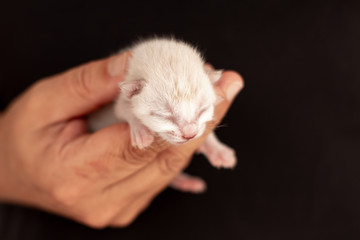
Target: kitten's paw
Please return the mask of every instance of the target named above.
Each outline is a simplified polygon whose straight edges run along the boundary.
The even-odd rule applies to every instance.
[[[139,124],[134,127],[133,125],[131,128],[131,143],[133,147],[137,147],[140,149],[142,149],[151,145],[151,144],[154,140],[154,136],[152,132],[145,126],[141,124]]]
[[[219,142],[218,143],[209,145],[205,144],[201,145],[197,152],[199,152],[203,153],[208,159],[211,164],[215,167],[219,168],[223,167],[224,168],[234,168],[236,164],[237,160],[236,155],[234,150],[228,146]]]
[[[203,193],[206,189],[206,184],[204,180],[198,177],[195,177],[184,173],[180,173],[180,174],[176,176],[170,184],[169,186],[177,190],[185,192],[189,192],[199,194],[199,193]]]

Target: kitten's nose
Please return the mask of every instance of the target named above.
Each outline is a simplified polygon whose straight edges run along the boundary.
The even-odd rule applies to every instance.
[[[197,126],[195,123],[187,123],[182,129],[182,138],[186,140],[189,140],[193,138],[197,135],[198,131]]]

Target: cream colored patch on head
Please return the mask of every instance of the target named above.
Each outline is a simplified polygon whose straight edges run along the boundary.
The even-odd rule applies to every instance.
[[[175,100],[180,101],[187,101],[187,102],[191,101],[194,97],[196,93],[196,90],[194,88],[190,88],[184,91],[185,90],[180,89],[179,85],[178,87],[177,85],[175,88],[174,96],[173,96]]]

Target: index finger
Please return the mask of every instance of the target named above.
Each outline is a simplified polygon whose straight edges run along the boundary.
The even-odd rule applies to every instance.
[[[38,116],[35,120],[41,118],[41,124],[54,123],[61,122],[70,119],[88,114],[101,106],[110,102],[118,95],[118,82],[122,81],[125,75],[127,63],[130,53],[125,51],[124,53],[111,57],[90,62],[51,77],[46,78],[39,81],[32,87],[29,95],[32,102],[29,116]],[[115,60],[118,70],[116,77],[110,67]]]

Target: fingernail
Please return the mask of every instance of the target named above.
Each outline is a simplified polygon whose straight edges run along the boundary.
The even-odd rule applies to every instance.
[[[108,72],[111,77],[116,77],[124,75],[126,71],[128,64],[128,59],[130,55],[130,52],[128,51],[123,53],[122,53],[111,58],[108,64]]]
[[[243,83],[238,81],[233,82],[227,89],[226,92],[226,96],[228,100],[232,100],[239,92],[243,87]]]
[[[207,71],[211,71],[215,69],[214,68],[213,65],[209,63],[205,63],[204,65],[204,69]]]

